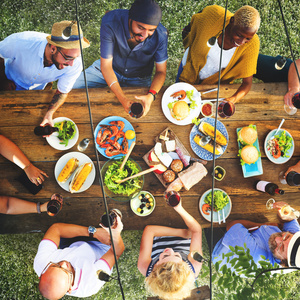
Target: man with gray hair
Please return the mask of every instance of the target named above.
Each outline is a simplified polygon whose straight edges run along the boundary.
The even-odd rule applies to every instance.
[[[168,34],[167,30],[160,22],[162,14],[160,7],[154,0],[136,0],[132,5],[130,10],[117,9],[106,13],[102,20],[100,32],[100,49],[101,59],[97,60],[86,71],[88,86],[89,88],[109,86],[128,114],[131,104],[135,101],[127,97],[121,87],[136,86],[146,86],[150,88],[145,95],[136,96],[135,98],[141,101],[144,107],[144,116],[148,113],[152,102],[155,100],[157,94],[163,85],[166,77],[167,53],[167,44]],[[75,83],[74,88],[85,88],[83,73],[82,73]],[[155,62],[155,73],[152,82],[150,80]]]

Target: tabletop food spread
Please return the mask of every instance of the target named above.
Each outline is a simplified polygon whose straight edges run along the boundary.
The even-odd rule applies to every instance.
[[[273,84],[255,85],[244,100],[236,104],[235,114],[227,119],[215,118],[216,92],[205,94],[212,86],[201,87],[183,83],[176,83],[162,90],[147,116],[139,119],[134,119],[127,115],[116,102],[114,96],[107,93],[105,89],[100,89],[95,96],[103,106],[96,107],[93,121],[95,125],[92,135],[87,111],[82,110],[81,116],[76,115],[76,109],[82,108],[82,101],[75,97],[60,110],[62,115],[54,119],[54,126],[59,129],[47,138],[45,143],[42,137],[34,136],[30,141],[25,137],[32,136],[32,130],[38,123],[38,118],[31,116],[17,120],[15,124],[3,114],[2,126],[9,124],[7,136],[18,143],[28,154],[40,169],[44,169],[49,176],[43,184],[43,188],[35,197],[45,203],[53,193],[61,193],[64,198],[63,208],[57,216],[41,219],[32,219],[28,227],[19,225],[24,223],[26,216],[9,219],[16,224],[16,230],[46,230],[53,221],[71,222],[74,218],[83,224],[92,222],[97,224],[99,217],[103,211],[101,181],[103,185],[103,191],[111,208],[116,208],[122,211],[126,228],[133,229],[143,229],[147,223],[178,227],[184,225],[167,206],[164,193],[171,191],[180,191],[182,205],[205,227],[210,226],[211,219],[215,225],[225,226],[227,220],[250,217],[255,221],[262,217],[271,221],[272,215],[265,210],[265,203],[269,197],[267,193],[258,192],[254,187],[256,181],[263,180],[279,184],[278,174],[298,161],[298,120],[293,115],[285,122],[285,126],[276,133],[276,124],[284,115],[275,109],[271,113],[258,107],[272,109],[257,95],[265,93],[279,107],[283,104],[282,87],[280,91]],[[17,172],[11,168],[6,176],[1,175],[0,180],[12,195],[16,190],[27,199],[32,197],[16,182]],[[297,197],[295,189],[287,185],[279,187],[286,191],[286,196],[276,195],[280,200],[289,201],[297,208]],[[77,144],[87,137],[91,141],[84,154],[77,150]],[[231,85],[226,85],[220,89],[220,97],[225,97],[231,93]],[[4,112],[11,98],[3,96],[2,107]],[[126,155],[133,142],[135,146],[127,161]],[[82,91],[76,90],[68,95],[71,99],[73,94],[83,96]],[[213,178],[214,180],[214,207],[211,206]],[[3,229],[12,232],[12,227],[5,223]],[[24,132],[18,130],[18,126],[26,124]],[[32,100],[36,97],[35,91],[30,91]],[[97,156],[99,154],[100,172],[98,171]],[[22,102],[22,95],[15,100]],[[120,168],[124,158],[127,162]],[[137,93],[138,88],[132,91],[133,95]],[[216,161],[213,165],[214,150]],[[93,146],[93,137],[96,151]]]

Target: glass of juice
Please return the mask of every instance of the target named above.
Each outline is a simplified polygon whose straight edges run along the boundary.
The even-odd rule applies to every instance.
[[[234,113],[235,111],[235,107],[234,103],[229,101],[223,100],[218,106],[218,113],[221,118],[227,118],[231,117]]]
[[[178,205],[181,199],[180,194],[176,191],[168,191],[170,192],[166,192],[164,195],[166,199],[167,204],[171,206],[172,207],[174,207]]]
[[[51,200],[48,203],[47,208],[47,212],[49,216],[56,216],[58,214],[62,207],[63,202],[63,198],[61,194],[56,193],[51,196]]]
[[[129,114],[132,118],[139,118],[143,115],[144,109],[143,104],[140,102],[135,102],[131,105],[130,109]]]

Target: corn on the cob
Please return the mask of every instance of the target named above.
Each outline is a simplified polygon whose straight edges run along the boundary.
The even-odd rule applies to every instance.
[[[66,182],[71,175],[76,169],[78,166],[79,160],[75,158],[71,158],[64,167],[60,173],[57,179],[58,181],[62,183]]]
[[[92,163],[86,163],[83,165],[81,165],[74,175],[72,180],[70,184],[70,191],[71,193],[79,191],[82,186],[90,173],[92,170]]]

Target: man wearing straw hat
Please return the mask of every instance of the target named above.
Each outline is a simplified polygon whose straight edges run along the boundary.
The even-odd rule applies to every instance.
[[[58,80],[57,85],[57,89],[51,101],[47,112],[41,124],[42,126],[48,123],[53,126],[52,118],[55,111],[62,105],[76,80],[82,70],[82,64],[80,56],[80,49],[78,29],[77,23],[73,21],[63,21],[53,24],[51,35],[44,33],[28,31],[12,34],[0,42],[0,90],[41,90],[50,82]],[[83,37],[82,30],[80,34],[83,49],[89,46],[89,41]]]
[[[163,85],[166,77],[167,55],[167,46],[168,34],[167,30],[160,22],[162,15],[161,9],[157,3],[153,0],[136,0],[132,5],[130,10],[119,9],[108,12],[102,19],[100,34],[100,49],[101,59],[97,60],[86,71],[88,87],[92,88],[109,86],[112,91],[120,102],[127,113],[130,111],[131,104],[136,101],[125,94],[121,87],[136,86],[148,87],[147,92],[143,95],[135,96],[135,99],[143,103],[145,116],[150,109],[151,104],[155,99],[157,94]],[[84,77],[82,73],[75,83],[74,88],[85,88]],[[155,74],[151,83],[151,78],[154,65],[155,63]]]

